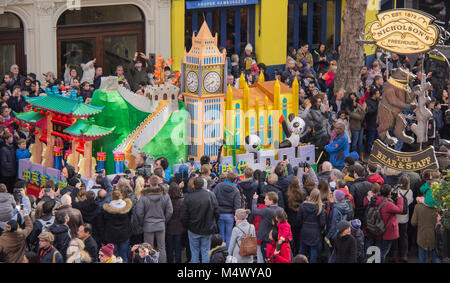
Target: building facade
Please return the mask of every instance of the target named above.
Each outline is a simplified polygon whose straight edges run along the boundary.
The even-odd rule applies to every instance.
[[[71,64],[78,68],[80,64],[97,58],[97,65],[104,66],[104,73],[109,74],[113,73],[115,66],[120,64],[125,65],[130,63],[136,51],[143,52],[147,55],[152,54],[161,54],[166,58],[170,57],[171,43],[170,26],[171,0],[11,0],[0,0],[0,73],[4,74],[12,63],[18,63],[22,73],[29,72],[37,73],[38,79],[43,79],[42,74],[50,71],[62,77],[65,64]]]

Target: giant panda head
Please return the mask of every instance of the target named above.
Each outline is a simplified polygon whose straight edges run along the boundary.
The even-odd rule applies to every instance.
[[[261,141],[259,137],[259,136],[251,134],[245,138],[245,142],[244,147],[248,153],[254,153],[259,151],[259,148]]]
[[[306,124],[302,118],[298,117],[297,117],[292,113],[290,113],[288,118],[289,120],[288,126],[290,133],[296,135],[300,135],[304,132]]]

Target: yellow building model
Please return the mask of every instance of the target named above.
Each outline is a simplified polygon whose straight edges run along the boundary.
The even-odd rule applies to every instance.
[[[189,52],[184,52],[183,63],[181,67],[182,73],[181,87],[185,100],[187,111],[189,112],[187,137],[188,141],[188,157],[198,160],[202,155],[208,155],[213,159],[217,156],[220,141],[224,138],[224,132],[228,132],[226,143],[237,147],[237,153],[243,153],[245,137],[251,134],[258,135],[261,140],[261,146],[266,149],[273,149],[274,142],[285,140],[281,125],[278,121],[282,114],[286,120],[291,112],[298,116],[298,102],[299,84],[295,78],[292,89],[278,80],[265,82],[262,74],[257,83],[248,86],[242,74],[239,83],[239,89],[226,84],[227,69],[226,58],[226,51],[220,52],[217,47],[217,34],[213,37],[205,21],[197,35],[193,34],[192,47]],[[223,155],[231,155],[231,151],[224,151]]]

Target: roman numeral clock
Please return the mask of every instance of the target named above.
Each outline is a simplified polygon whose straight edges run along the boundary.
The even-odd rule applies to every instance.
[[[220,52],[217,47],[217,34],[213,37],[205,21],[196,36],[194,33],[192,40],[192,46],[188,53],[185,50],[182,62],[182,81],[181,86],[184,97],[187,110],[189,113],[187,134],[188,144],[188,157],[197,160],[203,155],[208,155],[213,159],[217,156],[219,144],[219,140],[223,139],[224,119],[224,105],[226,86],[226,51]]]

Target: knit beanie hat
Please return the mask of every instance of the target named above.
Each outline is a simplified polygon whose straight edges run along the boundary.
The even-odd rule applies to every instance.
[[[245,50],[249,50],[251,53],[253,50],[253,48],[251,44],[249,43],[248,43],[245,48]]]
[[[104,255],[108,257],[112,257],[113,255],[114,249],[114,245],[110,243],[106,245],[101,247],[100,250]]]
[[[350,223],[348,221],[344,220],[341,221],[337,224],[337,228],[339,233],[343,232],[345,230],[350,227]]]
[[[238,219],[239,220],[246,220],[249,214],[250,214],[250,210],[246,209],[237,209],[235,213],[235,215]]]
[[[351,220],[351,223],[350,221],[352,228],[357,229],[359,229],[361,226],[361,221],[358,219],[353,219],[355,220]]]
[[[342,202],[345,198],[345,193],[343,191],[339,190],[335,190],[334,193],[334,197],[337,202]]]

